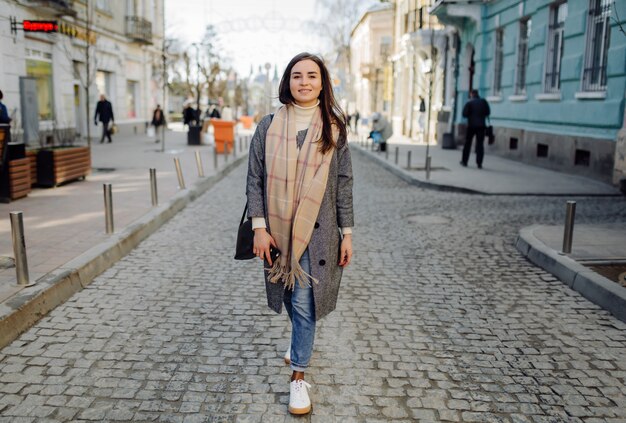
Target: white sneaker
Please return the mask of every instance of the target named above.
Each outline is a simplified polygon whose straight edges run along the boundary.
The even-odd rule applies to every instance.
[[[308,414],[312,408],[310,399],[308,394],[308,390],[312,386],[303,380],[295,380],[290,383],[290,395],[288,411],[292,414],[299,415]]]
[[[290,365],[291,363],[291,351],[290,347],[289,347],[286,352],[284,356],[284,360],[287,365]]]

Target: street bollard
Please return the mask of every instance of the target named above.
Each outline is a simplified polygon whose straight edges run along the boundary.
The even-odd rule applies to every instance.
[[[431,156],[427,156],[426,159],[426,179],[428,180],[430,179],[431,167]]]
[[[233,142],[233,146],[232,150],[233,158],[236,158],[237,154],[237,139],[234,139]]]
[[[407,157],[407,170],[410,170],[411,168],[411,155],[412,153],[409,149]]]
[[[13,247],[15,259],[17,285],[30,286],[34,285],[34,283],[30,283],[29,278],[28,267],[25,244],[25,239],[23,223],[23,213],[20,211],[16,212],[10,212],[10,217]]]
[[[204,177],[205,176],[204,174],[203,165],[201,160],[200,151],[195,151],[195,155],[198,172],[198,176],[200,177]]]
[[[395,165],[398,165],[399,155],[399,147],[396,147],[395,150]]]
[[[564,231],[563,244],[563,254],[569,254],[571,253],[573,238],[573,233],[575,217],[576,207],[576,201],[566,201],[566,215]]]
[[[388,145],[386,149],[385,147],[385,160],[388,161],[389,151],[389,147]]]
[[[106,233],[110,234],[114,233],[113,204],[112,203],[112,188],[111,184],[103,184],[104,200],[105,211],[105,215]]]
[[[214,148],[213,154],[213,158],[214,170],[217,171],[218,167],[218,157],[216,149]]]
[[[152,206],[157,206],[158,204],[157,180],[156,177],[156,169],[154,168],[150,168],[149,173],[150,171],[150,178],[151,194]]]
[[[227,145],[225,148],[224,154],[224,158],[225,164],[227,164],[229,159],[229,154],[230,156]]]
[[[179,185],[179,189],[186,189],[185,184],[181,166],[180,163],[179,158],[175,157],[174,160],[177,174]]]

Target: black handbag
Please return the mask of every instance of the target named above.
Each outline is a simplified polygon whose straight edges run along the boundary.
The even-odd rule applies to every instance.
[[[488,140],[488,144],[490,145],[494,144],[495,140],[495,136],[493,131],[493,127],[490,122],[490,120],[488,117],[489,125],[486,127],[485,134]]]
[[[248,260],[256,257],[253,252],[254,232],[252,228],[252,219],[245,219],[248,205],[246,201],[246,205],[239,225],[237,236],[236,251],[234,258],[236,260]]]

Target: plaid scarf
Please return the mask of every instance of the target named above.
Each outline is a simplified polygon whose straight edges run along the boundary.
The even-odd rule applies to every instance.
[[[326,188],[333,148],[323,155],[319,150],[319,141],[321,137],[323,124],[319,107],[315,110],[302,147],[298,149],[296,140],[295,115],[294,107],[290,105],[281,107],[275,114],[266,135],[267,200],[269,225],[273,237],[281,254],[269,270],[268,280],[273,283],[283,281],[287,289],[293,289],[297,279],[302,286],[310,286],[310,282],[318,281],[303,270],[299,262],[309,243]]]

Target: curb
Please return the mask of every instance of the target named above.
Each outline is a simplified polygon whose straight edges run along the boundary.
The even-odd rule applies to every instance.
[[[114,233],[109,239],[95,246],[39,279],[35,285],[24,289],[0,305],[0,349],[6,346],[27,330],[54,308],[88,285],[99,275],[125,256],[140,243],[193,201],[216,184],[248,157],[245,153],[225,165],[223,169],[217,171],[215,175],[196,181],[190,189],[181,190],[165,204],[157,206],[118,233]]]
[[[493,195],[502,195],[500,194],[491,194],[466,188],[463,188],[423,181],[414,177],[412,174],[386,160],[371,153],[356,143],[352,142],[349,147],[357,146],[357,149],[351,149],[351,151],[356,151],[360,154],[368,158],[409,184],[424,188],[447,192],[452,192],[472,194]]]
[[[533,235],[534,230],[540,225],[533,225],[521,229],[515,244],[517,249],[531,262],[552,274],[568,286],[595,304],[608,311],[619,320],[626,322],[626,288],[596,273],[565,255],[561,255],[556,251],[551,249]]]
[[[420,179],[416,177],[402,168],[374,154],[356,142],[350,142],[351,151],[355,151],[381,166],[409,184],[423,188],[445,192],[451,192],[480,195],[497,196],[526,196],[549,197],[620,197],[623,195],[618,192],[614,194],[573,193],[530,193],[526,192],[514,193],[492,193],[437,183]]]

